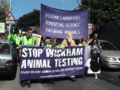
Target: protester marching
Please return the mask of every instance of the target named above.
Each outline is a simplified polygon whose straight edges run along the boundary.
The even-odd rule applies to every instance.
[[[118,36],[119,36],[120,32],[120,17],[119,12],[120,0],[58,0],[11,0],[1,0],[0,3],[0,90],[24,90],[28,89],[37,90],[73,90],[71,89],[78,90],[119,90],[120,82],[120,48],[119,44],[120,40]]]
[[[71,81],[75,82],[76,80],[75,76],[82,75],[84,80],[85,78],[85,74],[86,70],[88,71],[88,74],[95,74],[95,79],[99,78],[97,77],[98,72],[100,75],[100,71],[99,62],[98,64],[101,49],[98,45],[99,40],[98,40],[97,35],[96,33],[94,38],[89,40],[88,39],[87,27],[88,25],[88,10],[80,11],[79,13],[74,11],[68,12],[64,11],[64,15],[62,10],[56,10],[50,7],[41,4],[41,35],[38,35],[38,32],[34,30],[34,31],[29,27],[23,29],[25,32],[20,34],[17,27],[15,30],[15,32],[11,32],[7,39],[11,44],[13,49],[16,50],[17,56],[17,62],[19,66],[20,64],[20,73],[21,87],[25,87],[26,84],[29,88],[31,85],[30,81],[34,79],[49,79],[49,80],[53,85],[54,83],[54,79],[56,78],[69,77]],[[89,43],[92,43],[92,46],[90,47]],[[46,7],[49,11],[49,13],[47,10],[46,12]],[[89,72],[89,68],[90,69],[92,73]],[[56,15],[57,11],[58,12],[60,13]],[[85,21],[82,24],[81,21]],[[85,14],[83,16],[82,12],[83,13]],[[53,21],[56,20],[56,22]],[[86,69],[85,68],[89,67]]]
[[[99,47],[95,46],[98,43],[97,40],[94,40],[94,41],[91,48],[87,49],[89,46],[85,37],[81,38],[79,41],[78,46],[76,43],[72,38],[74,34],[72,33],[68,33],[65,39],[59,43],[57,42],[61,39],[52,38],[47,39],[47,36],[46,39],[41,39],[40,43],[41,42],[45,44],[44,45],[40,44],[39,46],[35,46],[36,42],[36,40],[34,36],[32,36],[32,30],[29,28],[26,29],[27,32],[23,35],[20,36],[16,31],[15,39],[16,38],[11,44],[15,43],[15,44],[13,48],[16,48],[18,54],[18,60],[19,62],[17,63],[20,63],[21,70],[20,74],[21,82],[21,86],[23,87],[27,84],[28,87],[31,87],[30,82],[31,79],[44,79],[48,78],[50,80],[51,84],[54,84],[54,78],[62,77],[66,77],[70,76],[71,81],[75,81],[75,76],[78,75],[83,75],[83,78],[85,78],[85,74],[84,76],[85,71],[85,67],[89,67],[88,68],[88,74],[92,74],[95,73],[95,79],[99,78],[97,76],[96,69],[99,70],[100,68],[97,62],[100,52]],[[85,54],[85,53],[89,51],[89,55]],[[92,73],[89,72],[90,67]],[[21,51],[18,51],[22,49],[22,53]],[[83,58],[84,54],[86,55],[85,57],[84,56]],[[74,66],[74,68],[72,67],[70,66]],[[60,74],[60,72],[62,73],[64,74]],[[40,73],[40,77],[38,77],[39,75]],[[94,51],[97,50],[98,49],[98,51]],[[20,61],[19,61],[20,59],[22,60]],[[96,60],[95,61],[95,62],[92,61]],[[100,73],[100,72],[101,71],[97,72]],[[20,54],[18,53],[21,52]],[[90,54],[91,51],[91,56]],[[87,57],[86,56],[88,56],[88,59]],[[44,59],[47,58],[49,59]],[[81,44],[80,42],[81,40]],[[85,46],[86,48],[84,48]],[[96,47],[97,49],[95,49]],[[45,54],[46,52],[46,56]],[[86,57],[87,59],[86,61]],[[54,65],[55,63],[55,67]],[[93,73],[92,71],[93,69]],[[75,73],[76,71],[76,75]],[[36,76],[37,74],[37,78]],[[61,48],[63,49],[60,49]],[[85,63],[85,66],[84,65]],[[27,69],[28,68],[30,69]]]
[[[89,37],[88,39],[88,10],[80,11],[79,12],[73,11],[68,12],[66,11],[57,10],[53,8],[41,4],[41,35],[39,35],[37,31],[33,30],[28,26],[27,28],[22,29],[25,31],[20,34],[18,28],[16,27],[14,32],[10,32],[10,35],[7,36],[7,41],[10,41],[13,50],[16,50],[17,56],[17,62],[20,67],[20,82],[22,87],[26,86],[31,87],[31,80],[37,79],[40,80],[48,79],[51,84],[55,84],[55,79],[58,78],[69,77],[70,80],[74,82],[76,81],[76,76],[77,76],[81,75],[84,80],[86,75],[85,71],[88,74],[95,74],[95,79],[98,79],[98,74],[102,73],[101,72],[100,60],[101,46],[99,46],[98,34],[96,33],[94,34],[94,38],[90,39]],[[81,24],[81,21],[85,21],[83,22]],[[45,10],[47,9],[48,11]]]

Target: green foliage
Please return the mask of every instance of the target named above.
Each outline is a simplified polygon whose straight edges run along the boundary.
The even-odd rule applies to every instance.
[[[17,28],[23,29],[30,26],[40,26],[40,10],[33,10],[33,11],[27,14],[26,14],[19,18],[19,19],[16,23]]]
[[[5,21],[4,18],[5,20],[5,15],[6,15],[4,11],[1,9],[0,12],[0,22],[5,22]]]
[[[5,20],[4,20],[9,10],[9,5],[6,0],[1,0],[0,3],[0,22],[5,22]]]
[[[93,23],[98,23],[98,24],[102,22],[106,23],[113,22],[120,22],[120,12],[119,14],[120,10],[120,0],[81,0],[81,4],[79,3],[77,4],[80,6],[76,9],[74,10],[82,10],[89,9],[90,11],[89,16],[90,14],[90,22]],[[78,1],[80,0],[76,0]]]

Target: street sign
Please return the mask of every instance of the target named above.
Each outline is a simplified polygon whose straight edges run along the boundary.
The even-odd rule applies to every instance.
[[[15,21],[15,19],[11,12],[9,12],[6,17],[5,20],[6,21]]]
[[[6,17],[5,20],[7,24],[13,24],[15,20],[15,19],[11,12],[9,12]]]
[[[14,21],[6,21],[6,24],[14,24]]]
[[[5,33],[5,23],[0,23],[0,33]]]
[[[15,19],[11,12],[11,0],[10,1],[10,10],[5,19],[6,23],[9,24],[9,36],[10,34],[11,25],[14,24]],[[10,38],[9,39],[10,41]]]

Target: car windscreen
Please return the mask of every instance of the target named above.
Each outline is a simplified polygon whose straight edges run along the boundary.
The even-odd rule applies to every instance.
[[[108,42],[101,42],[100,45],[102,48],[102,50],[117,50],[117,48],[115,46]]]
[[[7,55],[11,54],[10,53],[10,49],[9,44],[5,43],[0,43],[0,54]]]

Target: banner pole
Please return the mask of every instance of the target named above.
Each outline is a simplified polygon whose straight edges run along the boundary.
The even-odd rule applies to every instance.
[[[10,23],[9,26],[9,37],[10,35],[11,25]],[[9,41],[10,41],[10,37],[11,38],[10,36]]]
[[[40,4],[40,36],[41,34],[41,2]]]

